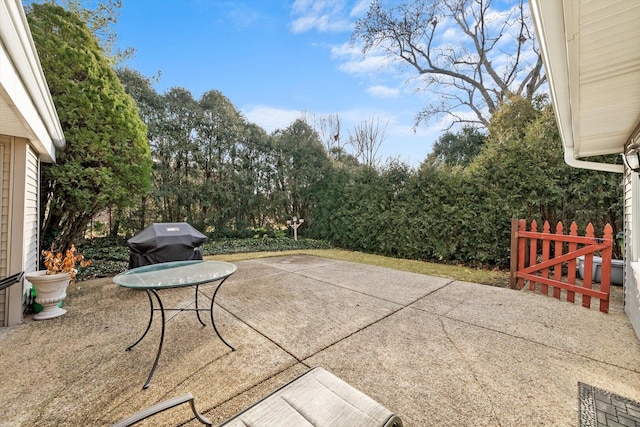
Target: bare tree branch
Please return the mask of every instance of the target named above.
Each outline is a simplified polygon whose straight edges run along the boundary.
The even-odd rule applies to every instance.
[[[382,126],[379,117],[378,119],[369,121],[364,121],[359,125],[354,128],[353,132],[349,131],[349,144],[353,147],[359,162],[373,168],[377,168],[380,163],[380,159],[378,155],[378,151],[385,138],[385,134],[388,121]]]
[[[492,6],[492,0],[404,0],[399,4],[384,5],[385,0],[374,0],[370,6],[367,15],[356,22],[352,36],[352,44],[360,43],[364,57],[375,50],[382,50],[389,59],[396,59],[414,69],[422,79],[422,90],[427,90],[438,96],[439,100],[426,107],[416,115],[416,126],[437,116],[448,116],[453,123],[476,123],[486,127],[490,118],[509,94],[518,94],[531,99],[546,81],[541,59],[524,0],[517,0],[516,5],[507,10],[499,10]],[[476,114],[477,120],[469,119],[464,112]]]

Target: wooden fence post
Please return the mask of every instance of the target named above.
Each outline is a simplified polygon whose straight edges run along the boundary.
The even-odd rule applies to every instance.
[[[600,299],[599,308],[601,312],[608,313],[609,309],[611,264],[613,241],[613,235],[612,237],[613,230],[610,224],[606,223],[603,234],[603,240],[608,243],[607,247],[602,251],[601,280],[601,291],[607,294],[607,300]]]
[[[576,282],[576,259],[572,258],[568,263],[568,277],[567,279],[568,283],[575,284]],[[570,226],[569,236],[578,236],[578,226],[574,220]],[[568,252],[570,253],[576,251],[578,245],[576,241],[571,241],[568,245]],[[575,292],[567,289],[567,301],[573,303],[575,302]]]
[[[550,240],[546,237],[542,242],[542,262],[548,261],[550,258]],[[550,234],[550,227],[549,222],[545,220],[543,224],[543,234]],[[541,293],[548,297],[548,285],[544,283],[541,283]],[[541,277],[545,278],[549,277],[549,268],[544,268],[540,270]]]
[[[592,289],[592,283],[594,279],[593,274],[593,254],[592,253],[585,255],[584,264],[584,270],[583,287],[586,289]],[[585,235],[586,237],[594,239],[595,237],[594,232],[594,228],[592,223],[588,223],[586,228]],[[591,300],[591,295],[582,294],[582,306],[586,308],[590,308]]]
[[[529,253],[529,266],[536,265],[537,261],[537,239],[529,239],[530,246]],[[536,234],[537,230],[537,222],[534,218],[531,223],[530,231]],[[529,288],[531,291],[535,291],[537,282],[533,280],[529,280]]]
[[[518,271],[525,269],[526,263],[527,252],[526,237],[521,237],[522,233],[526,232],[526,219],[519,219],[518,246],[518,265],[517,267]],[[523,288],[525,282],[523,278],[517,278],[517,289],[519,290]]]
[[[516,218],[512,218],[511,223],[511,237],[510,260],[510,288],[517,289],[517,280],[518,258],[519,255],[518,250],[518,228],[519,220]]]
[[[557,258],[563,255],[563,242],[559,239],[555,241],[553,258]],[[554,280],[558,281],[558,282],[562,280],[562,264],[554,265]],[[555,299],[560,299],[561,295],[561,288],[556,286],[553,289],[553,295]],[[556,235],[563,235],[563,226],[562,222],[558,222],[556,229]]]

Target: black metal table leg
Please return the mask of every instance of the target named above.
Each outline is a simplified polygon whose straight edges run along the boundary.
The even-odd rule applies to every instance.
[[[216,327],[214,318],[213,313],[214,304],[216,295],[218,291],[222,285],[226,280],[226,278],[223,278],[217,286],[211,299],[210,312],[210,314],[212,325],[217,335],[222,342],[233,351],[237,350],[227,342],[221,335]]]
[[[200,311],[198,307],[198,301],[199,285],[196,285],[195,288],[195,309],[198,320],[203,327],[205,327],[206,326],[204,322],[202,321],[199,312],[200,314]]]
[[[150,316],[148,324],[145,331],[139,339],[134,343],[128,347],[127,346],[126,351],[129,351],[139,343],[141,342],[148,332],[151,326],[153,319],[154,307],[153,302],[150,291],[146,289],[146,293],[149,299],[150,307]]]
[[[164,337],[165,331],[165,317],[164,308],[161,300],[159,295],[158,295],[157,291],[153,289],[149,291],[152,292],[157,299],[162,317],[162,325],[160,341],[156,357],[152,368],[147,379],[147,380],[143,386],[143,389],[147,389],[149,386],[152,377],[157,367],[162,348],[163,344]]]

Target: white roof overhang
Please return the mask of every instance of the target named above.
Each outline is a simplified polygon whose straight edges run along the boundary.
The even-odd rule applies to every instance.
[[[586,157],[608,154],[623,153],[627,143],[634,137],[640,121],[640,1],[630,0],[593,1],[589,0],[529,0],[548,79],[550,92],[564,148],[566,162],[571,166],[622,173],[624,166],[579,160]]]
[[[20,0],[0,0],[0,133],[29,139],[44,161],[55,161],[55,150],[64,148],[65,144],[64,136],[54,104],[43,73],[22,5]]]

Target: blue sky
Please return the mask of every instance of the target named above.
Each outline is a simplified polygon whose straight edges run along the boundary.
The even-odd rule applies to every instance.
[[[381,159],[397,158],[416,167],[424,159],[442,131],[441,127],[421,125],[414,134],[413,128],[415,114],[428,102],[406,84],[409,74],[403,75],[400,69],[382,68],[384,58],[374,56],[363,60],[360,49],[349,45],[353,22],[366,13],[370,0],[124,0],[116,30],[121,48],[132,47],[136,49],[135,56],[125,64],[149,76],[162,72],[156,90],[161,93],[174,86],[189,89],[196,100],[205,92],[213,89],[221,91],[249,121],[257,124],[270,133],[277,129],[283,129],[303,115],[313,118],[337,113],[341,120],[343,136],[363,121],[387,123],[385,138],[379,152]]]

